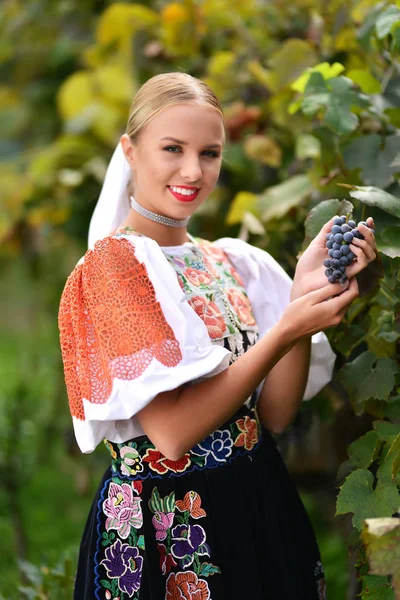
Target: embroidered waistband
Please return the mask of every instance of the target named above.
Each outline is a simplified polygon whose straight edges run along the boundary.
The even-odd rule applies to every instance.
[[[261,429],[255,409],[248,409],[243,415],[243,408],[235,417],[194,447],[178,460],[174,461],[167,458],[155,448],[146,435],[124,443],[117,443],[103,440],[112,457],[112,466],[113,477],[129,480],[178,476],[192,471],[219,467],[251,452],[257,448],[261,438]]]

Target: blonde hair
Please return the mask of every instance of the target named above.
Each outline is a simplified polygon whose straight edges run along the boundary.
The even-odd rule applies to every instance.
[[[194,102],[198,104],[212,108],[218,111],[223,119],[223,110],[215,93],[202,81],[188,74],[181,72],[171,72],[157,75],[149,79],[141,86],[136,94],[130,110],[126,131],[133,144],[137,141],[140,133],[149,121],[166,108],[179,104]]]

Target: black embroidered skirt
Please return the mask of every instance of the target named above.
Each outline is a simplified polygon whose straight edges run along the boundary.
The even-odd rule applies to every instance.
[[[111,465],[104,476],[92,505],[81,543],[74,600],[321,600],[325,598],[325,581],[317,544],[307,515],[271,435],[260,427],[254,408],[243,406],[230,421],[199,444],[178,461],[170,461],[158,452],[146,436],[121,444],[105,442],[112,456]]]

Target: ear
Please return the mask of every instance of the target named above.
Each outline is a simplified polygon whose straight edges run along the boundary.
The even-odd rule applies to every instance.
[[[120,141],[125,156],[132,169],[134,168],[135,164],[135,149],[128,135],[126,133],[121,136]]]

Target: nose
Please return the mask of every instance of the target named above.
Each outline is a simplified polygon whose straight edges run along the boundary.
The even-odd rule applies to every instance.
[[[201,179],[203,174],[200,159],[197,155],[195,156],[186,156],[181,165],[181,175],[184,179],[193,183],[197,182]]]

